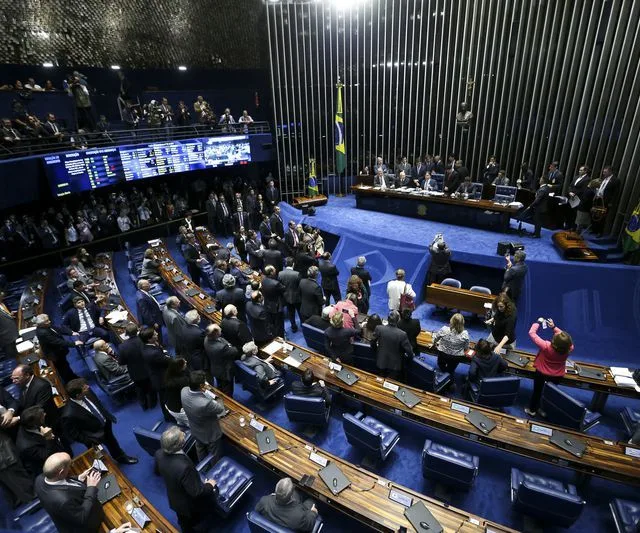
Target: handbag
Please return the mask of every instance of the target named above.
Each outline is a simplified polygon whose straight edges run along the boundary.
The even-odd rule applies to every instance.
[[[604,199],[601,197],[594,198],[592,209],[591,207],[590,212],[592,221],[599,222],[605,219],[607,215],[608,210],[604,203]],[[596,203],[599,199],[599,205],[596,205]]]
[[[407,283],[405,282],[404,288],[402,293],[400,297],[400,301],[399,310],[402,311],[405,309],[410,309],[412,312],[415,308],[415,303],[413,297],[406,293]]]

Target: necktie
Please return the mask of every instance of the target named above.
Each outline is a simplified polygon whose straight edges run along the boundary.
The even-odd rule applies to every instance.
[[[224,217],[227,217],[228,213],[226,204],[224,203],[223,202],[222,207]]]
[[[90,412],[99,420],[100,420],[103,425],[106,421],[105,417],[102,414],[92,402],[85,398],[84,403],[87,407]]]
[[[90,316],[85,307],[85,309],[82,310],[82,314],[88,331],[92,329],[94,325],[92,320]]]
[[[242,212],[239,212],[239,216],[240,226],[243,227],[244,225],[243,216]]]

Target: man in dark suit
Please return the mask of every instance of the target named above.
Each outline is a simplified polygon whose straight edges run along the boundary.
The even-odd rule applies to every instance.
[[[310,369],[306,369],[303,374],[300,381],[295,381],[291,383],[291,392],[296,395],[300,396],[319,397],[323,398],[329,406],[331,402],[331,395],[327,390],[322,380],[318,381],[315,381],[314,374]]]
[[[4,303],[5,293],[4,291],[0,290],[0,346],[4,351],[7,359],[16,359],[18,355],[15,342],[18,337],[19,337],[18,328],[13,314]]]
[[[185,325],[185,321],[184,317],[180,312],[180,301],[178,297],[174,296],[171,296],[166,299],[164,310],[163,308],[162,313],[163,321],[166,327],[168,344],[175,349],[175,353],[180,354],[182,353],[182,347],[180,344],[180,336],[182,329]]]
[[[403,357],[413,358],[413,351],[406,333],[397,327],[400,317],[398,311],[391,311],[388,317],[388,325],[383,325],[377,326],[374,332],[371,346],[376,354],[376,364],[382,376],[397,379],[401,377],[404,365]]]
[[[218,204],[216,196],[214,192],[211,192],[205,204],[207,215],[208,226],[210,231],[215,234],[217,229],[217,204]]]
[[[242,261],[247,262],[247,255],[246,246],[247,238],[246,229],[250,229],[252,228],[241,227],[234,235],[233,243],[238,255]]]
[[[93,337],[97,337],[109,341],[109,332],[103,327],[105,322],[100,310],[95,304],[86,305],[86,301],[81,296],[75,296],[72,301],[74,307],[65,313],[63,320],[63,325],[72,331],[77,333],[82,341],[85,342]]]
[[[514,255],[514,259],[513,264],[509,256],[506,257],[506,267],[503,280],[502,291],[507,290],[509,296],[516,305],[521,293],[525,278],[528,272],[528,266],[525,262],[526,256],[525,250],[517,250]]]
[[[169,504],[172,510],[176,513],[181,530],[186,533],[201,531],[200,526],[204,520],[211,517],[211,510],[216,508],[215,499],[218,489],[214,480],[202,480],[192,461],[183,451],[185,435],[176,425],[164,431],[161,437],[161,449],[156,452],[155,457],[156,469],[160,474],[165,482]]]
[[[265,276],[263,278],[261,291],[264,297],[264,306],[266,310],[273,334],[280,337],[284,336],[284,317],[283,313],[284,307],[284,295],[285,287],[277,278],[277,271],[275,267],[271,265],[267,265],[264,269]]]
[[[235,211],[232,216],[232,228],[234,233],[237,233],[241,227],[251,227],[251,225],[248,212],[242,211]]]
[[[564,175],[560,172],[559,168],[559,163],[556,161],[550,163],[548,169],[548,174],[546,178],[546,182],[550,189],[550,192],[554,192],[556,194],[561,194],[563,186],[564,180]]]
[[[285,245],[287,249],[288,254],[293,257],[297,254],[300,244],[300,239],[297,231],[296,226],[294,221],[290,220],[288,224],[288,228],[286,233],[284,237]]]
[[[140,279],[137,284],[138,290],[136,294],[136,299],[137,317],[140,324],[155,328],[158,332],[160,340],[162,337],[162,326],[163,322],[162,315],[162,308],[156,299],[149,292],[151,286],[149,281],[145,279]]]
[[[309,244],[303,244],[298,247],[298,252],[295,257],[294,264],[295,270],[299,272],[301,279],[306,277],[310,267],[315,266],[317,269],[318,263],[313,250],[313,247]]]
[[[395,175],[399,176],[401,172],[404,172],[407,179],[412,180],[412,172],[413,170],[410,164],[409,164],[406,156],[403,156],[401,160],[397,165],[395,171]]]
[[[263,251],[263,261],[265,267],[269,265],[273,266],[275,268],[276,272],[280,272],[282,269],[283,261],[282,252],[278,248],[278,242],[274,239],[270,239],[268,243],[268,249]]]
[[[296,312],[300,310],[300,292],[299,288],[300,274],[293,269],[294,261],[292,257],[287,257],[285,261],[285,269],[278,274],[278,279],[284,287],[283,297],[287,308],[288,316],[293,333],[298,331],[295,318]]]
[[[568,229],[573,229],[575,226],[577,207],[571,207],[570,203],[576,198],[580,200],[587,189],[588,184],[591,180],[589,167],[585,165],[581,165],[576,176],[570,184],[568,194],[569,201],[565,208],[565,224]]]
[[[199,326],[201,318],[197,310],[193,309],[184,314],[186,323],[181,333],[181,343],[183,347],[183,353],[181,354],[187,361],[188,365],[191,370],[204,370],[208,371],[208,361],[204,352],[204,345],[205,333]]]
[[[67,355],[70,347],[82,346],[83,342],[79,340],[74,341],[65,339],[63,335],[72,335],[75,333],[65,326],[53,327],[50,318],[45,314],[41,314],[36,317],[36,334],[40,343],[41,349],[45,357],[52,360],[61,378],[65,383],[77,377],[69,365],[67,359]]]
[[[313,266],[308,269],[306,278],[300,280],[299,284],[301,301],[300,310],[300,318],[303,323],[313,315],[320,315],[325,301],[321,287],[317,284],[318,268]]]
[[[238,309],[233,305],[229,304],[223,308],[223,318],[221,322],[221,329],[223,338],[233,345],[238,351],[240,354],[242,351],[242,347],[253,339],[252,335],[245,321],[240,320],[238,317]]]
[[[248,233],[248,239],[246,245],[246,249],[249,261],[250,267],[255,270],[261,270],[263,262],[263,250],[261,247],[261,243],[258,241],[256,232],[251,229]]]
[[[246,304],[246,309],[249,325],[254,339],[257,344],[262,345],[272,341],[275,336],[267,311],[264,305],[264,297],[260,291],[253,291],[251,295],[251,300]]]
[[[27,365],[18,365],[13,371],[11,375],[12,382],[20,388],[21,392],[19,400],[19,410],[23,411],[28,408],[35,406],[43,408],[46,414],[46,419],[49,426],[57,429],[59,426],[59,411],[54,401],[51,385],[48,381],[42,378],[35,376],[32,368]]]
[[[210,324],[206,329],[206,337],[204,341],[204,350],[209,363],[210,372],[212,377],[215,378],[216,386],[220,391],[232,397],[233,395],[234,361],[239,358],[240,352],[226,339],[222,337],[222,332],[221,327],[216,324]]]
[[[128,324],[126,328],[127,339],[118,346],[118,359],[121,364],[127,366],[129,374],[135,386],[138,401],[144,411],[150,408],[154,408],[157,403],[157,398],[155,393],[152,388],[147,368],[143,356],[143,343],[138,334],[139,332],[138,327],[134,324]]]
[[[294,531],[301,532],[310,532],[313,530],[318,514],[316,506],[311,499],[303,501],[301,496],[295,491],[292,480],[287,477],[282,479],[276,484],[275,493],[263,496],[256,506],[255,510],[269,520],[281,526]]]
[[[73,300],[75,297],[79,297],[83,299],[87,307],[95,303],[95,296],[88,294],[84,282],[80,280],[76,280],[73,284],[73,287],[69,294],[63,301],[61,304],[62,310],[66,313],[69,309],[73,308]]]
[[[240,319],[246,321],[246,314],[245,310],[246,300],[244,292],[241,288],[236,287],[236,279],[230,274],[225,274],[221,281],[224,288],[216,292],[215,297],[217,310],[223,310],[228,305],[232,305],[236,307],[238,315]]]
[[[427,283],[430,284],[434,283],[439,284],[451,273],[450,258],[452,252],[439,234],[434,240],[429,247],[429,251],[431,258],[427,278]]]
[[[53,521],[59,533],[77,533],[81,531],[88,533],[98,533],[105,515],[98,498],[98,486],[101,476],[99,472],[90,468],[83,472],[76,478],[70,476],[71,457],[66,453],[56,453],[48,458],[45,462],[42,474],[37,477],[35,484],[36,493],[42,505]]]
[[[548,202],[550,192],[552,192],[551,188],[548,184],[545,176],[541,177],[539,182],[540,186],[536,192],[534,199],[529,208],[531,212],[534,224],[534,232],[533,237],[537,238],[541,238],[541,230],[544,220],[549,209]]]
[[[215,267],[212,272],[209,276],[209,282],[215,292],[223,289],[223,280],[227,270],[227,263],[223,260],[217,260],[215,263]]]
[[[269,212],[272,212],[277,204],[280,202],[280,194],[279,190],[275,186],[273,180],[268,182],[265,192],[265,198]]]
[[[47,426],[44,409],[38,406],[32,406],[22,411],[20,417],[20,424],[16,441],[16,446],[21,460],[25,468],[34,478],[42,472],[44,463],[48,457],[55,453],[66,451],[61,441],[51,428]]]
[[[607,215],[600,220],[592,220],[592,232],[598,235],[602,234],[605,228],[615,215],[614,205],[617,200],[621,184],[620,180],[615,175],[611,166],[605,166],[602,171],[601,183],[596,192],[594,202],[594,206],[599,206],[603,204],[607,211]]]
[[[223,194],[220,194],[218,198],[217,209],[216,213],[218,230],[222,236],[226,237],[232,233],[231,228],[231,212]]]
[[[284,239],[284,223],[280,213],[280,207],[276,205],[274,209],[273,213],[270,218],[270,224],[272,232],[280,239]]]
[[[362,281],[368,297],[372,296],[371,295],[371,289],[370,284],[372,280],[371,274],[365,267],[366,261],[366,257],[360,256],[357,260],[357,265],[351,268],[351,274],[359,277]]]
[[[260,240],[262,245],[266,248],[270,240],[276,237],[272,227],[271,226],[271,222],[269,216],[265,214],[262,221],[259,226]]]
[[[324,293],[325,301],[325,306],[330,304],[331,297],[333,297],[335,303],[341,300],[341,294],[338,280],[339,272],[336,266],[331,260],[331,252],[325,252],[322,256],[318,263],[318,268],[322,276],[321,285]]]
[[[229,263],[229,273],[235,278],[236,282],[236,286],[244,291],[246,287],[250,282],[249,278],[243,270],[247,265],[243,266],[241,261],[235,257],[231,257]]]
[[[167,411],[165,405],[164,376],[169,363],[170,358],[163,350],[159,343],[158,334],[153,328],[145,327],[140,332],[139,337],[143,344],[142,351],[142,356],[149,379],[154,400],[154,404],[159,399],[164,419],[173,423],[174,419]]]
[[[195,284],[200,285],[202,272],[201,270],[204,260],[196,247],[195,237],[193,233],[188,233],[186,237],[186,243],[183,247],[183,254],[187,264],[189,275]]]
[[[448,195],[452,195],[456,192],[460,185],[469,174],[468,170],[463,166],[463,162],[460,160],[454,162],[454,168],[450,174],[449,174],[444,183],[443,192]]]
[[[104,444],[113,458],[121,464],[136,464],[139,459],[127,455],[120,446],[113,432],[112,424],[117,422],[116,418],[103,406],[84,379],[79,378],[69,382],[66,387],[69,400],[63,409],[61,417],[63,430],[71,441],[83,443],[87,448],[100,444]]]

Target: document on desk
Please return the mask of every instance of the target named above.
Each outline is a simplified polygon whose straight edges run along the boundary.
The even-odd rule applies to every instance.
[[[611,366],[610,369],[611,374],[615,377],[617,376],[630,378],[634,377],[632,372],[629,368],[621,367],[615,367]]]
[[[119,322],[123,321],[127,319],[128,315],[127,311],[121,311],[115,310],[106,315],[107,322],[112,325],[114,325]]]
[[[262,349],[262,351],[271,356],[281,349],[283,348],[283,346],[280,342],[276,341],[272,341],[271,343]]]
[[[640,387],[636,384],[635,379],[622,376],[614,376],[614,380],[618,386],[628,388],[634,388],[638,392],[640,392]]]
[[[296,358],[291,355],[290,355],[282,362],[287,365],[295,368],[299,368],[300,367],[302,363]]]

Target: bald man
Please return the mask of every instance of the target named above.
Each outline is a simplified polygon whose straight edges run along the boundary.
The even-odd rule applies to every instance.
[[[70,476],[71,457],[66,453],[55,453],[45,460],[42,474],[37,477],[35,483],[35,490],[44,508],[52,519],[59,533],[76,533],[80,531],[90,533],[98,531],[104,517],[104,513],[101,505],[97,498],[98,492],[97,486],[100,480],[100,473],[91,469],[87,469],[76,478]]]
[[[111,345],[103,340],[101,339],[93,343],[94,353],[94,361],[101,374],[109,381],[124,375],[128,375],[128,369],[126,365],[121,365],[118,361],[117,356]]]

